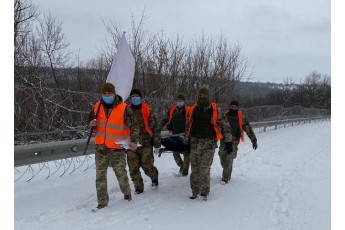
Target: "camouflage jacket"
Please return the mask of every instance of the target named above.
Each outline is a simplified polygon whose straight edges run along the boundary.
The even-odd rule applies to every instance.
[[[252,127],[249,122],[246,116],[242,112],[242,129],[244,130],[251,141],[252,143],[257,142],[257,139]],[[229,122],[225,114],[226,113],[223,113],[222,118],[223,122],[229,124],[229,126],[230,128],[230,124]],[[232,142],[238,143],[240,142],[240,138],[238,137],[232,136]],[[227,132],[231,133],[231,128],[227,129],[229,130]]]
[[[150,107],[149,116],[148,123],[149,121],[149,126],[151,129],[153,133],[153,137],[150,136],[146,131],[144,122],[143,117],[141,110],[141,106],[142,105],[138,106],[129,105],[132,109],[137,121],[139,125],[139,143],[145,147],[152,147],[150,146],[154,145],[154,147],[159,148],[161,147],[160,132],[160,126],[157,121],[156,117],[152,111],[151,106]]]

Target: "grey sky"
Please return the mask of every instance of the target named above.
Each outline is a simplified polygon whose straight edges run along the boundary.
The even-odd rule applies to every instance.
[[[294,82],[298,82],[314,70],[323,74],[331,75],[331,0],[194,0],[176,0],[172,1],[162,0],[127,0],[123,1],[101,0],[57,0],[31,0],[38,2],[40,11],[44,12],[51,11],[63,24],[63,31],[66,35],[72,52],[80,52],[81,59],[87,59],[97,56],[99,48],[102,48],[107,34],[101,18],[110,19],[120,24],[123,30],[130,31],[131,12],[138,21],[144,9],[148,18],[145,22],[145,28],[154,33],[164,30],[165,36],[170,37],[180,34],[187,43],[200,36],[203,32],[207,35],[216,38],[222,33],[230,44],[239,43],[242,47],[243,55],[247,58],[248,64],[255,69],[251,80],[266,82],[281,82],[291,78]]]

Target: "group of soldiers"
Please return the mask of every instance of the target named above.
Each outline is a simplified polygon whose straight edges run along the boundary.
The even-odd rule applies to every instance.
[[[223,114],[219,113],[216,103],[211,102],[209,89],[201,88],[198,93],[198,101],[190,107],[185,104],[185,98],[183,94],[178,94],[176,98],[176,104],[171,106],[165,118],[160,123],[153,113],[151,106],[143,101],[142,92],[138,89],[132,89],[130,93],[130,102],[128,106],[116,92],[114,84],[106,83],[101,88],[102,96],[101,100],[95,103],[89,117],[89,127],[95,127],[95,145],[96,185],[98,205],[97,210],[106,207],[109,201],[107,186],[107,167],[111,166],[118,180],[120,189],[124,195],[124,199],[130,201],[132,197],[126,167],[128,163],[129,173],[135,189],[135,194],[140,194],[144,192],[144,184],[140,171],[140,167],[151,180],[151,188],[156,189],[159,185],[158,176],[159,172],[154,165],[154,154],[160,153],[161,143],[161,131],[166,125],[171,135],[178,135],[183,134],[183,144],[187,147],[182,151],[174,151],[173,155],[181,176],[187,176],[191,165],[190,184],[192,192],[190,199],[195,199],[200,195],[203,200],[207,200],[210,190],[210,170],[218,140],[220,141],[219,156],[223,168],[222,179],[223,184],[229,183],[231,176],[233,161],[237,155],[239,141],[244,141],[244,132],[246,132],[252,143],[254,149],[257,149],[257,140],[252,128],[247,119],[238,108],[238,101],[232,101],[228,110]]]

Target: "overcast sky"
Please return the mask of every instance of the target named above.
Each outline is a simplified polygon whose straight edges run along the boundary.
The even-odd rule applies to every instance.
[[[238,43],[242,46],[243,54],[247,59],[249,65],[254,68],[253,81],[260,81],[281,82],[291,78],[294,82],[298,82],[314,70],[322,74],[331,75],[331,0],[211,0],[176,0],[172,1],[162,0],[128,0],[124,1],[104,0],[72,0],[32,0],[39,4],[40,11],[53,13],[63,24],[63,30],[70,44],[71,51],[80,53],[81,58],[85,60],[96,56],[104,44],[107,33],[101,19],[110,19],[119,24],[123,30],[130,31],[131,13],[139,20],[144,9],[148,17],[146,21],[145,28],[153,33],[163,30],[167,37],[172,37],[178,34],[182,35],[185,43],[191,42],[202,34],[216,38],[222,33],[230,44]]]

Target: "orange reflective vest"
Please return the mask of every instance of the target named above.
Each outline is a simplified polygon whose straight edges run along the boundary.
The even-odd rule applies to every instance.
[[[216,139],[217,141],[222,139],[223,137],[223,135],[221,133],[221,129],[217,122],[218,117],[216,103],[211,103],[211,106],[213,110],[212,118],[212,122],[214,127],[214,130],[216,134]],[[190,136],[190,131],[192,124],[193,120],[192,119],[192,115],[194,110],[197,105],[197,103],[195,103],[189,110],[188,116],[189,124],[187,135],[188,136]]]
[[[174,112],[177,107],[177,105],[174,105],[170,107],[169,114],[169,121],[167,122],[170,122],[172,118]],[[185,108],[185,115],[186,119],[188,119],[188,115],[190,108],[189,106],[184,106]]]
[[[169,114],[169,118],[168,122],[169,124],[171,120],[174,112],[177,107],[177,105],[173,105],[170,107]],[[187,121],[188,119],[188,115],[190,108],[189,106],[184,105],[185,109],[185,115]],[[169,132],[170,133],[172,134],[172,132],[170,129]]]
[[[123,149],[115,143],[125,142],[129,141],[130,137],[130,132],[129,128],[125,125],[124,120],[124,115],[127,104],[120,102],[117,106],[113,108],[108,119],[105,113],[104,107],[101,103],[99,113],[96,119],[97,124],[96,127],[95,144],[105,144],[106,147],[113,149]],[[93,108],[95,115],[100,102],[98,101]]]
[[[141,103],[141,113],[143,118],[145,129],[150,136],[153,137],[153,133],[152,130],[149,125],[150,106],[149,104],[145,103]],[[132,107],[132,104],[129,105]]]
[[[239,125],[238,123],[240,130],[240,138],[241,142],[244,142],[245,141],[244,138],[243,122],[243,116],[242,111],[238,110],[238,119]],[[227,111],[226,113],[225,111],[225,116],[227,115],[229,111]]]

